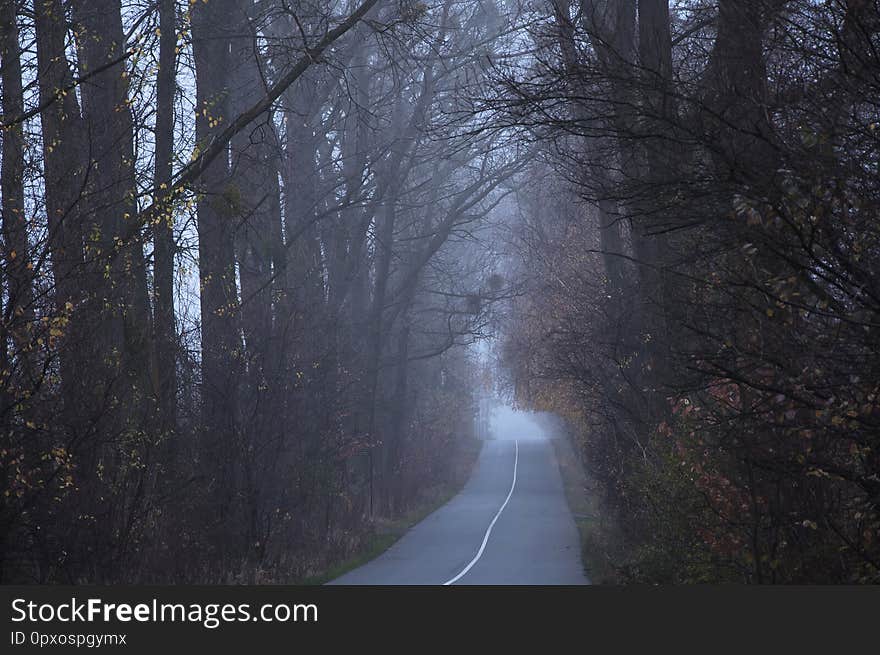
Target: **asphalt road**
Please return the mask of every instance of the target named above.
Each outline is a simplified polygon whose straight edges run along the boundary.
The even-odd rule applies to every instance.
[[[566,502],[552,443],[529,414],[498,408],[492,422],[492,437],[485,442],[470,479],[458,495],[412,528],[394,545],[377,558],[331,582],[338,585],[431,585],[454,584],[489,585],[573,585],[588,584],[581,561],[578,532]]]

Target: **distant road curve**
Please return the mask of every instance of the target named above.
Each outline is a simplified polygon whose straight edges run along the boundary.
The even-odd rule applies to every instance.
[[[589,583],[582,567],[578,532],[566,502],[553,447],[548,437],[528,414],[501,407],[494,412],[491,439],[486,441],[468,483],[458,495],[408,531],[398,542],[377,558],[329,583],[337,585],[581,585]]]

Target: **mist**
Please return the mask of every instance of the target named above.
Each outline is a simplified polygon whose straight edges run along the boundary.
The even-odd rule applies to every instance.
[[[877,3],[798,0],[395,1],[183,0],[1,0],[2,161],[0,259],[0,579],[4,583],[321,583],[395,540],[396,555],[348,578],[363,584],[755,583],[880,582],[878,195],[878,88],[880,21]]]

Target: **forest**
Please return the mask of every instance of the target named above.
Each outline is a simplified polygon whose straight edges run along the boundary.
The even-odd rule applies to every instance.
[[[880,2],[866,0],[0,0],[0,200],[0,583],[286,583],[306,581],[366,548],[383,523],[405,516],[455,481],[478,433],[486,394],[560,417],[586,474],[596,512],[581,536],[594,583],[879,583],[880,566]]]

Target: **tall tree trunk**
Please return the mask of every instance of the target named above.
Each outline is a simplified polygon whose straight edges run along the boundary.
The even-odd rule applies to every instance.
[[[393,252],[394,229],[396,214],[395,204],[397,200],[396,193],[390,198],[386,198],[378,227],[377,243],[378,257],[375,273],[375,281],[368,323],[366,378],[367,390],[366,405],[367,417],[366,423],[370,442],[370,485],[371,489],[370,508],[372,513],[377,505],[381,504],[387,491],[384,476],[383,462],[387,446],[378,433],[378,406],[380,395],[380,366],[385,343],[385,306]]]
[[[91,404],[85,398],[90,383],[84,347],[89,337],[78,319],[86,289],[82,277],[84,260],[83,245],[83,201],[81,194],[86,171],[85,138],[77,95],[69,92],[56,99],[57,90],[67,88],[73,79],[66,53],[67,22],[61,0],[34,0],[35,25],[38,69],[39,100],[46,108],[41,112],[44,188],[49,237],[48,245],[55,285],[54,294],[57,315],[70,318],[68,331],[59,347],[62,394],[64,403],[64,421],[75,439],[83,436],[83,421]]]
[[[275,332],[284,357],[283,365],[298,381],[290,392],[284,406],[289,424],[297,426],[298,465],[302,465],[306,451],[316,446],[323,428],[317,421],[315,405],[329,400],[320,395],[315,376],[322,376],[324,371],[316,371],[313,365],[321,356],[318,345],[325,316],[324,293],[321,265],[321,245],[315,221],[317,210],[319,177],[317,167],[317,151],[323,138],[300,113],[308,102],[305,97],[300,97],[301,104],[287,104],[289,111],[286,117],[286,139],[282,170],[284,178],[285,250],[281,263],[284,267],[283,274],[278,280],[280,301],[277,305]],[[298,90],[306,97],[312,92],[308,84]],[[316,403],[307,397],[317,393]],[[290,93],[285,100],[296,102]]]
[[[3,258],[6,274],[6,307],[0,322],[2,369],[0,373],[0,387],[7,389],[13,372],[17,373],[15,383],[22,392],[33,384],[33,354],[28,350],[34,318],[33,295],[33,278],[24,201],[24,153],[23,124],[19,123],[2,132],[2,169],[0,173],[0,192],[2,199]],[[1,0],[0,9],[0,60],[2,68],[2,115],[9,117],[21,115],[24,111],[18,26],[16,21],[15,0]],[[9,335],[14,349],[10,358],[7,353]],[[5,407],[0,409],[5,414]]]
[[[767,71],[763,48],[765,31],[772,16],[768,11],[770,3],[765,0],[720,0],[717,33],[706,76],[706,97],[704,101],[708,109],[705,122],[708,129],[707,142],[714,145],[715,162],[721,180],[734,180],[766,188],[773,183],[777,160],[767,111]]]
[[[121,62],[97,72],[81,88],[85,128],[89,141],[90,166],[86,188],[91,216],[87,264],[91,274],[94,295],[92,302],[98,322],[96,360],[110,367],[103,373],[115,377],[117,368],[127,379],[111,395],[127,396],[134,405],[145,406],[145,395],[152,391],[150,381],[150,313],[142,241],[136,221],[136,190],[132,115],[128,103],[128,79],[125,63]],[[79,0],[74,3],[80,73],[90,74],[122,56],[125,43],[120,0]]]
[[[203,448],[206,460],[205,468],[211,475],[209,486],[211,505],[217,511],[209,518],[226,553],[238,553],[243,545],[231,536],[241,534],[234,522],[239,503],[240,479],[237,463],[240,456],[239,384],[242,373],[239,315],[234,248],[234,221],[240,201],[230,184],[227,153],[222,153],[209,164],[200,178],[202,195],[197,205],[199,250],[200,304],[201,309],[202,409]],[[229,0],[213,0],[195,6],[192,11],[193,52],[196,68],[196,140],[198,148],[206,148],[213,137],[232,119],[229,100],[231,71],[229,27],[230,17],[235,15],[235,4]]]
[[[170,462],[174,461],[173,433],[176,427],[177,384],[175,315],[174,308],[174,219],[173,206],[160,207],[152,226],[154,243],[153,328],[156,357],[155,383],[158,395],[159,427],[162,433],[170,436],[169,450]],[[155,201],[159,203],[171,184],[173,158],[175,74],[176,50],[175,0],[159,0],[159,68],[156,81],[156,107],[154,187],[157,191]]]
[[[409,406],[408,398],[409,388],[409,357],[410,325],[409,307],[412,303],[415,286],[400,302],[405,303],[408,308],[402,310],[400,317],[400,326],[397,331],[393,373],[393,389],[391,397],[383,478],[388,489],[387,503],[390,515],[394,515],[404,509],[402,459],[406,437],[405,429]]]
[[[673,72],[668,0],[638,0],[639,34],[639,72],[638,81],[644,137],[639,139],[644,150],[644,178],[641,182],[641,207],[636,242],[647,254],[654,269],[645,276],[646,290],[654,300],[652,328],[655,346],[652,354],[656,379],[669,380],[671,350],[682,336],[674,334],[673,320],[670,314],[682,290],[676,287],[676,279],[670,272],[672,254],[667,232],[673,225],[674,219],[671,213],[676,211],[674,196],[677,171],[681,171],[681,149],[676,140],[677,112],[672,94]]]
[[[317,213],[319,180],[317,158],[322,136],[313,125],[313,111],[319,111],[310,106],[315,92],[313,79],[303,79],[285,95],[286,114],[285,118],[286,138],[283,169],[284,181],[285,238],[286,250],[283,262],[285,273],[282,279],[280,318],[287,334],[301,334],[307,314],[318,308],[323,296],[318,268],[321,257],[318,231],[315,222]]]
[[[582,16],[603,76],[606,80],[610,102],[607,110],[610,114],[609,127],[617,145],[619,174],[612,182],[617,185],[616,197],[620,199],[621,216],[629,219],[633,253],[637,263],[639,304],[633,315],[635,340],[631,346],[637,350],[638,386],[651,390],[646,396],[640,391],[634,396],[647,402],[635,415],[650,423],[662,414],[665,401],[659,389],[663,379],[661,371],[667,369],[665,341],[667,330],[664,319],[661,257],[665,257],[665,245],[652,228],[656,208],[649,192],[649,169],[645,148],[639,133],[638,114],[642,95],[640,69],[638,44],[645,48],[650,44],[639,44],[637,38],[637,0],[581,0]],[[653,37],[653,27],[646,23],[644,27],[645,35]],[[649,63],[649,69],[658,70],[657,64]]]
[[[256,119],[251,128],[242,131],[232,139],[232,177],[235,181],[235,193],[240,199],[236,241],[240,271],[242,305],[242,321],[250,378],[256,387],[264,382],[271,343],[272,319],[272,303],[273,247],[279,235],[273,233],[273,226],[280,225],[278,174],[274,149],[277,142],[271,115],[267,113]],[[231,99],[236,112],[246,108],[251,98],[263,92],[256,51],[256,43],[251,39],[237,40],[233,52],[239,52],[235,96]]]
[[[273,258],[277,258],[281,239],[280,190],[278,180],[278,141],[271,112],[265,112],[231,140],[231,186],[239,199],[235,238],[241,293],[241,325],[244,337],[246,374],[240,389],[241,415],[245,418],[241,431],[244,448],[241,456],[244,467],[243,494],[246,500],[250,543],[262,543],[259,533],[263,475],[275,462],[268,444],[283,443],[285,426],[278,421],[284,400],[280,387],[284,378],[278,365],[278,343],[273,337]],[[261,96],[265,91],[257,38],[246,6],[239,9],[234,19],[238,26],[236,38],[231,44],[232,58],[236,63],[230,105],[234,114],[243,113],[252,102],[252,98]]]
[[[122,60],[125,44],[120,0],[78,0],[72,3],[80,76],[89,75],[89,83],[80,85],[84,128],[88,141],[88,169],[84,186],[89,223],[86,247],[87,303],[91,347],[87,351],[93,374],[91,385],[95,414],[96,438],[86,452],[85,474],[92,474],[88,513],[96,518],[91,524],[98,555],[95,561],[100,576],[114,577],[123,564],[135,518],[141,508],[143,485],[152,472],[148,467],[130,466],[133,455],[148,463],[152,444],[145,431],[154,395],[151,376],[151,321],[141,232],[137,219],[133,116],[129,105],[127,64]]]

